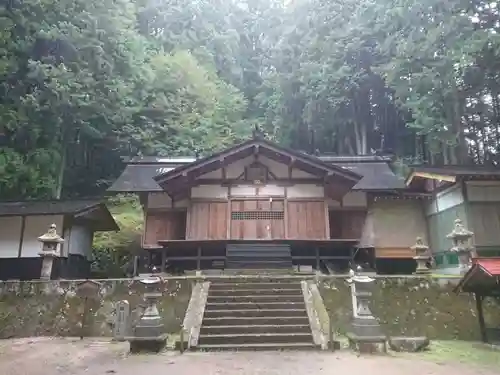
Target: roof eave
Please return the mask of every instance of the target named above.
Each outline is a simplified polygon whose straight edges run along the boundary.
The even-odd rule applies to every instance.
[[[178,167],[174,169],[158,175],[153,178],[162,187],[167,181],[172,178],[180,176],[184,171],[190,167],[202,166],[212,163],[216,163],[218,158],[223,158],[225,154],[242,152],[248,149],[260,146],[266,147],[277,153],[289,154],[296,158],[300,159],[304,162],[318,168],[322,168],[326,173],[331,172],[353,182],[351,187],[361,180],[362,176],[357,173],[333,164],[330,164],[323,161],[316,157],[285,149],[269,141],[261,139],[247,141],[219,153],[198,160],[192,163]]]

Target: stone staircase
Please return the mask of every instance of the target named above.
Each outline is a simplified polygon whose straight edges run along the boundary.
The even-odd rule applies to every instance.
[[[237,281],[219,279],[212,282],[209,289],[197,349],[202,350],[261,350],[292,349],[315,349],[311,330],[302,292],[300,281],[284,277],[276,281],[254,279]]]

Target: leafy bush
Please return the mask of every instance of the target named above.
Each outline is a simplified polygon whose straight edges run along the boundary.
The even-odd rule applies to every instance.
[[[105,278],[108,277],[123,277],[127,276],[127,271],[131,266],[134,254],[141,250],[140,242],[143,224],[143,215],[141,206],[138,197],[134,195],[119,195],[109,199],[107,203],[114,217],[120,228],[120,232],[100,232],[95,234],[93,245],[93,256],[92,269],[93,277]]]

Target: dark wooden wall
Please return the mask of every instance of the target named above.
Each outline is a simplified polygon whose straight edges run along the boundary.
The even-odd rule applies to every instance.
[[[192,202],[188,213],[187,234],[186,239],[207,240],[227,239],[228,217],[228,202],[219,201],[215,202],[206,201],[208,202]]]
[[[287,214],[288,238],[293,239],[325,239],[329,238],[329,226],[327,212],[327,206],[325,200],[309,201],[287,201]]]

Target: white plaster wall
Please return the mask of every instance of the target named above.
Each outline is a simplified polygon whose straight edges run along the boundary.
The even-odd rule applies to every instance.
[[[249,156],[249,157],[242,159],[230,164],[226,167],[226,177],[229,179],[235,179],[241,175],[244,171],[245,167],[249,165],[255,161],[255,158],[253,156]],[[258,161],[269,168],[269,171],[276,176],[276,178],[288,178],[288,166],[263,156],[259,156]],[[208,174],[201,177],[206,179]]]
[[[222,169],[217,169],[219,170],[212,171],[201,176],[200,177],[200,178],[205,179],[221,179],[222,177]]]
[[[328,207],[333,207],[331,208],[337,207],[341,207],[341,204],[342,202],[329,198],[328,197],[327,202]]]
[[[18,216],[13,217],[0,217],[0,258],[13,258],[18,257],[19,244],[20,240],[21,230],[21,225],[22,219]]]
[[[257,189],[255,186],[251,185],[239,185],[237,186],[232,186],[230,190],[230,194],[232,197],[251,196],[256,196],[257,194]]]
[[[365,192],[353,191],[354,192],[349,192],[343,197],[342,202],[342,206],[349,207],[367,207],[367,195]]]
[[[172,201],[168,194],[164,192],[157,192],[153,193],[149,193],[148,197],[147,206],[148,209],[162,209],[175,207],[176,208],[183,208],[188,207],[189,201],[188,199],[180,200],[176,200],[172,207]]]
[[[61,234],[63,226],[63,215],[42,215],[40,216],[30,216],[26,217],[25,229],[21,253],[21,257],[39,257],[38,253],[41,251],[41,244],[37,238],[47,232],[51,224],[56,224],[58,233]]]
[[[304,184],[298,184],[293,186],[287,187],[287,198],[324,198],[324,187],[320,186]]]
[[[466,181],[467,197],[470,202],[500,202],[500,182],[496,181]]]
[[[167,193],[161,192],[156,192],[154,193],[149,193],[147,201],[147,208],[170,208],[172,207],[172,203],[171,199],[168,195]]]
[[[228,196],[228,188],[218,185],[202,185],[191,188],[191,198],[209,198],[226,199]]]
[[[294,168],[293,170],[292,168],[292,178],[317,178],[317,176],[315,176],[312,174],[306,172],[299,169]]]
[[[253,156],[249,156],[249,157],[239,160],[233,163],[228,165],[226,168],[226,178],[229,179],[235,179],[239,177],[244,171],[244,168],[250,164],[255,160]]]
[[[281,197],[285,195],[285,187],[271,184],[267,185],[261,186],[257,189],[258,196],[279,196]]]
[[[461,185],[455,185],[443,191],[436,194],[436,195],[426,207],[426,215],[428,216],[433,214],[438,213],[461,204],[465,201],[462,192]]]
[[[83,256],[90,260],[92,253],[93,232],[90,229],[79,225],[75,225],[70,229],[66,231],[64,236],[65,242],[63,248],[63,253],[65,257],[69,254],[74,254]]]
[[[259,160],[260,162],[268,167],[270,172],[274,174],[277,178],[288,178],[288,165],[281,163],[278,162],[268,158],[267,157],[259,156]]]

